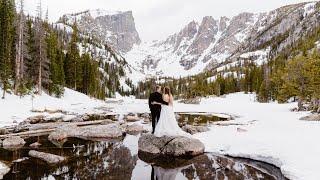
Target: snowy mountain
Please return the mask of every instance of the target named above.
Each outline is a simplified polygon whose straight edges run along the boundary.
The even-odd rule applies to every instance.
[[[134,18],[131,11],[123,12],[111,12],[99,9],[64,15],[60,18],[59,23],[70,26],[76,21],[81,33],[94,37],[101,44],[108,44],[116,53],[124,57],[124,61],[128,63],[126,70],[130,75],[126,76],[136,82],[147,77],[159,76],[182,77],[198,74],[207,70],[215,70],[220,71],[236,64],[242,60],[253,60],[259,65],[283,51],[311,31],[318,27],[320,15],[319,8],[319,2],[311,2],[285,6],[269,12],[259,13],[241,13],[233,17],[223,17],[216,19],[210,16],[204,17],[201,22],[192,21],[186,25],[183,29],[163,40],[159,40],[150,42],[141,42],[139,35],[135,27]]]
[[[82,12],[72,14],[68,14],[64,15],[60,18],[59,22],[66,24],[72,25],[76,21],[79,28],[82,33],[89,34],[101,40],[101,43],[107,43],[119,52],[124,53],[129,52],[134,44],[140,44],[141,41],[138,33],[135,27],[134,19],[131,11],[122,12],[118,11],[114,12],[107,11],[105,10],[98,9],[94,10],[89,10]]]
[[[282,51],[289,46],[315,28],[319,26],[319,21],[320,15],[319,8],[320,2],[313,2],[309,3],[303,3],[285,6],[269,12],[261,13],[242,13],[231,18],[223,17],[216,19],[210,16],[204,17],[201,22],[197,22],[193,21],[186,25],[181,31],[176,33],[161,41],[146,42],[133,46],[132,50],[125,54],[126,60],[136,69],[149,76],[171,76],[176,77],[192,75],[200,73],[206,70],[211,70],[222,69],[231,63],[234,63],[242,59],[249,59],[256,60],[256,63],[261,64],[269,58]]]

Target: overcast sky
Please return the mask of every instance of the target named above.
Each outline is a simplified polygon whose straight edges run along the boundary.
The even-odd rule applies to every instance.
[[[84,10],[98,8],[113,11],[121,11],[132,10],[135,19],[136,27],[143,41],[148,41],[156,39],[163,39],[179,30],[192,20],[201,21],[202,17],[207,16],[212,16],[216,18],[223,16],[231,17],[241,12],[263,12],[274,9],[281,6],[294,3],[305,2],[309,0],[42,0],[43,9],[49,9],[49,17],[51,21],[56,21],[62,15],[66,13],[78,12]],[[34,15],[39,0],[25,0],[26,10]]]

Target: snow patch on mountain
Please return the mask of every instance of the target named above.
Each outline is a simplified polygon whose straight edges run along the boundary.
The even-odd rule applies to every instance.
[[[305,17],[313,13],[314,13],[316,5],[316,2],[311,2],[313,3],[309,3],[304,6],[304,17]]]
[[[267,47],[266,49],[259,50],[251,52],[244,53],[240,55],[240,58],[248,60],[253,60],[257,65],[261,65],[266,62],[267,62],[269,53],[270,53],[271,47]]]

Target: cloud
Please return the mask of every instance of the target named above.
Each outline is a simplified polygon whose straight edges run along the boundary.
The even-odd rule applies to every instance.
[[[200,21],[205,16],[212,16],[216,18],[223,16],[231,17],[242,12],[262,12],[269,11],[284,5],[309,1],[307,0],[270,0],[266,1],[258,0],[42,0],[44,9],[48,8],[50,20],[55,21],[65,13],[77,12],[89,9],[95,9],[99,8],[109,10],[122,10],[120,11],[132,10],[138,31],[143,41],[144,40],[163,39],[172,34],[177,32],[192,20]],[[34,15],[36,7],[39,0],[25,0],[27,11]]]

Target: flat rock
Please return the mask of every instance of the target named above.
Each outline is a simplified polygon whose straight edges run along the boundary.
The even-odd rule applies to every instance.
[[[136,124],[131,124],[133,125],[128,125],[126,128],[126,133],[133,135],[143,132],[147,132],[146,131],[143,127],[143,126]]]
[[[206,132],[210,130],[208,127],[204,126],[198,126],[186,125],[182,127],[183,130],[191,134],[194,134],[202,132]]]
[[[3,176],[9,172],[10,170],[10,168],[5,164],[1,162],[0,163],[0,179],[3,179]]]
[[[129,122],[135,122],[140,120],[140,118],[136,116],[129,115],[125,117],[125,120]]]
[[[39,115],[37,116],[30,117],[26,120],[29,122],[31,123],[29,124],[36,124],[41,122],[44,121],[45,116],[43,115]]]
[[[14,148],[19,148],[23,147],[26,142],[21,137],[17,136],[11,136],[13,137],[9,137],[3,140],[3,146],[4,148],[8,148],[12,149],[10,148],[16,149]]]
[[[59,145],[63,144],[68,137],[74,137],[83,139],[102,138],[117,138],[122,137],[123,134],[119,124],[117,123],[111,123],[113,124],[99,125],[94,125],[81,127],[70,125],[68,125],[62,126],[58,128],[48,136],[48,139],[55,144],[59,143]]]
[[[113,124],[102,125],[83,127],[84,128],[79,128],[79,134],[76,135],[76,137],[81,138],[86,138],[84,139],[91,138],[115,138],[122,137],[123,133],[122,132],[119,124],[115,123]]]
[[[311,115],[300,118],[300,120],[311,121],[320,121],[320,114],[311,114]]]
[[[151,155],[160,156],[171,156],[175,157],[190,156],[196,156],[204,153],[205,148],[203,144],[199,140],[191,138],[179,136],[180,137],[171,137],[169,136],[157,137],[151,134],[145,134],[140,137],[138,144],[139,148],[139,152],[146,153]]]
[[[62,162],[66,160],[66,158],[61,156],[56,155],[48,153],[41,152],[33,150],[30,150],[28,154],[30,156],[34,158],[37,158],[42,160],[48,163],[49,164],[57,164]]]

